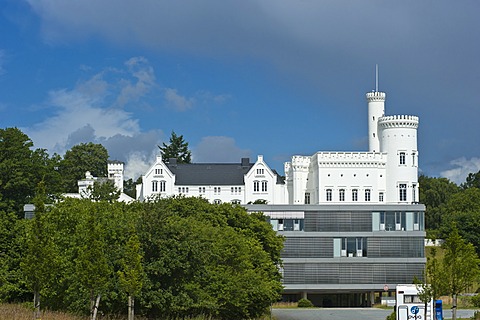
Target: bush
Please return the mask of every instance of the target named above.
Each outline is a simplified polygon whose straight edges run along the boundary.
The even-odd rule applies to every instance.
[[[479,308],[480,308],[480,294],[478,294],[476,295],[471,297],[471,303],[472,303],[474,307]]]
[[[314,306],[311,301],[305,298],[303,298],[298,301],[298,307],[303,308],[307,308],[312,307]]]
[[[386,320],[396,320],[396,313],[394,310],[390,315],[386,317]]]

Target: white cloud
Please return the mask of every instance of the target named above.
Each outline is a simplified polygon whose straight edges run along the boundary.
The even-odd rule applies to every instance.
[[[155,76],[153,68],[149,65],[147,60],[143,57],[134,57],[125,62],[125,64],[133,77],[137,80],[136,83],[132,83],[131,81],[123,79],[123,85],[120,93],[117,99],[118,105],[122,107],[131,101],[136,101],[149,91],[154,86],[155,82]]]
[[[454,168],[447,170],[441,172],[440,175],[458,184],[464,183],[469,173],[477,173],[480,169],[480,158],[475,157],[468,159],[463,157],[450,161],[450,165],[454,167]]]
[[[188,98],[183,96],[179,94],[178,93],[176,89],[169,88],[165,88],[165,98],[167,102],[168,106],[178,111],[182,112],[192,108],[195,102],[195,98]]]
[[[248,149],[242,149],[236,145],[234,138],[223,136],[208,136],[203,138],[192,151],[193,162],[223,162],[227,163],[232,162],[240,162],[240,159],[244,157],[251,157],[252,151]]]
[[[37,146],[62,154],[68,149],[75,144],[88,141],[108,143],[117,140],[121,137],[135,137],[142,140],[147,140],[151,143],[155,143],[162,131],[142,133],[137,119],[133,118],[132,114],[126,111],[122,107],[144,98],[155,84],[155,77],[153,69],[144,57],[134,57],[125,62],[126,70],[119,70],[107,68],[85,80],[77,83],[73,89],[64,88],[50,91],[48,100],[43,108],[54,109],[53,115],[29,128],[25,129]],[[139,140],[133,146],[143,145]]]

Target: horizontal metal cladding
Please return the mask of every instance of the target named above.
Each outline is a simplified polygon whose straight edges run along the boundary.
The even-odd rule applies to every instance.
[[[425,257],[424,238],[422,237],[398,237],[392,238],[378,237],[368,238],[367,247],[368,257],[371,258],[391,258],[389,257],[421,258]]]
[[[305,232],[365,232],[372,231],[372,213],[368,211],[307,211],[305,214]]]
[[[360,284],[383,283],[411,283],[414,276],[419,279],[423,279],[424,264],[420,263],[397,264],[387,263],[365,264],[357,264],[353,263],[349,264],[333,263],[329,264],[313,263],[285,263],[283,273],[283,284]]]
[[[285,237],[284,247],[282,253],[282,258],[329,258],[333,257],[333,238],[303,237]]]

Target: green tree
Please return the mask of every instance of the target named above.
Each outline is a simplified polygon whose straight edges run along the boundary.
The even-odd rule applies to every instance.
[[[163,143],[162,146],[158,146],[161,151],[162,159],[167,162],[172,158],[176,158],[178,163],[191,163],[191,152],[188,148],[188,142],[184,141],[183,135],[178,136],[174,131],[172,131],[169,142],[169,144]]]
[[[106,177],[107,173],[108,150],[100,144],[95,144],[91,142],[89,143],[84,143],[74,146],[66,152],[63,159],[60,163],[59,171],[64,179],[64,188],[65,192],[77,192],[78,188],[77,184],[78,180],[85,178],[85,174],[88,170],[93,176],[100,177]]]
[[[443,263],[443,274],[446,293],[452,297],[452,319],[456,320],[457,298],[459,294],[464,292],[477,280],[480,273],[479,264],[480,264],[480,260],[476,254],[474,246],[470,243],[465,242],[463,238],[459,234],[457,228],[454,226],[450,234],[443,245],[444,249],[445,249]]]
[[[443,221],[441,229],[441,236],[445,237],[450,234],[454,225],[455,225],[459,233],[467,242],[472,243],[476,249],[478,255],[480,252],[480,233],[477,231],[480,230],[480,189],[476,188],[469,188],[453,195],[443,209]]]
[[[33,143],[29,137],[17,128],[7,128],[5,129],[0,129],[0,193],[3,204],[8,210],[13,209],[21,217],[23,212],[23,205],[29,202],[34,197],[36,184],[40,181],[38,174],[42,164],[37,161],[36,152],[32,151]]]
[[[108,203],[101,203],[94,204],[86,200],[84,204],[87,209],[86,218],[79,227],[80,231],[79,235],[81,240],[79,244],[79,250],[76,262],[76,272],[80,281],[89,292],[90,296],[90,314],[91,320],[95,320],[97,316],[100,300],[109,278],[113,272],[107,255],[108,246],[104,239],[104,229],[99,221],[105,210],[108,210]]]
[[[146,281],[142,295],[149,316],[182,317],[202,314],[222,319],[246,319],[258,317],[267,311],[270,304],[278,299],[282,289],[277,261],[271,259],[280,255],[274,248],[281,248],[281,238],[277,238],[275,233],[265,220],[248,214],[243,207],[228,204],[212,205],[202,198],[179,198],[159,199],[153,202],[138,204],[143,209],[140,221],[139,233],[144,252]],[[268,231],[272,234],[262,234]],[[261,231],[259,235],[255,230]]]
[[[21,267],[27,283],[30,288],[33,292],[34,314],[34,319],[40,319],[40,295],[42,290],[47,287],[52,272],[51,271],[54,265],[55,257],[53,246],[50,236],[52,231],[48,228],[45,217],[46,213],[45,201],[46,197],[45,185],[43,181],[37,186],[37,193],[34,199],[35,211],[33,218],[27,226],[26,246]]]
[[[143,263],[142,265],[143,254],[141,250],[139,238],[136,233],[130,236],[124,248],[124,255],[121,261],[121,269],[117,272],[119,279],[121,288],[128,294],[128,320],[134,320],[134,313],[135,297],[138,296],[143,285],[144,276]]]
[[[443,208],[452,196],[459,192],[459,188],[456,184],[445,178],[433,178],[422,175],[419,177],[420,193],[420,202],[426,205],[425,222],[426,226],[430,231],[439,229],[441,227],[442,221]]]
[[[113,181],[109,180],[104,181],[95,181],[93,186],[87,188],[89,195],[89,199],[96,201],[103,201],[112,202],[117,201],[121,193],[115,186]]]
[[[461,184],[461,188],[466,189],[475,187],[476,188],[480,188],[480,171],[476,173],[469,173],[467,177],[465,182]]]

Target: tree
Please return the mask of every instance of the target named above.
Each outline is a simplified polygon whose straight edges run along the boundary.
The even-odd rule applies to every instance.
[[[443,237],[447,237],[452,231],[453,225],[457,229],[462,238],[473,245],[476,249],[478,254],[480,254],[480,234],[478,231],[480,228],[480,189],[476,188],[468,188],[451,196],[447,204],[442,208],[443,216],[443,221],[440,232]]]
[[[93,185],[87,188],[89,194],[89,198],[94,201],[103,201],[112,202],[117,201],[121,193],[115,186],[113,181],[109,180],[105,181],[95,181]]]
[[[188,148],[188,142],[184,141],[183,135],[178,136],[173,130],[168,145],[164,143],[160,146],[158,146],[161,151],[162,159],[167,162],[172,158],[176,158],[178,163],[191,163],[191,152]]]
[[[446,292],[448,294],[452,297],[452,319],[456,320],[457,298],[459,294],[464,292],[477,280],[480,273],[479,265],[480,261],[472,244],[465,242],[458,232],[457,228],[454,226],[449,236],[443,245],[444,250],[445,248],[443,263],[443,273]]]
[[[417,286],[419,293],[418,295],[421,301],[424,302],[424,319],[426,319],[427,309],[427,305],[431,300],[436,301],[444,291],[444,286],[445,287],[442,266],[437,256],[437,247],[430,247],[430,254],[427,258],[426,271],[425,269],[424,281],[418,280],[415,276],[414,282]]]
[[[469,173],[467,177],[465,182],[461,184],[461,188],[466,189],[475,187],[476,188],[480,188],[480,171],[476,173]]]
[[[457,185],[446,178],[433,178],[422,175],[419,177],[420,193],[420,202],[426,205],[425,220],[426,227],[430,230],[436,230],[440,228],[442,223],[442,210],[452,196],[459,192],[459,188]]]
[[[8,128],[4,129],[0,129],[0,194],[6,208],[15,210],[20,217],[23,211],[23,205],[31,201],[35,193],[36,184],[40,181],[37,174],[40,169],[40,165],[34,156],[33,143],[29,137],[17,128]]]
[[[203,315],[221,319],[253,319],[265,313],[272,302],[277,301],[282,289],[277,261],[271,258],[280,255],[282,239],[278,238],[266,220],[248,214],[244,208],[230,204],[214,205],[203,199],[178,197],[137,204],[143,211],[140,219],[139,235],[145,255],[144,260],[146,280],[142,295],[142,301],[148,301],[146,313],[151,316],[180,317]]]
[[[64,180],[64,192],[77,192],[78,188],[77,184],[78,180],[85,178],[85,174],[88,170],[93,176],[100,177],[106,177],[107,173],[108,150],[100,144],[95,144],[91,142],[89,143],[82,143],[73,147],[65,153],[64,157],[60,164],[59,170]]]
[[[124,256],[121,262],[121,270],[117,271],[119,277],[120,285],[128,295],[128,320],[134,320],[134,313],[135,297],[139,294],[143,284],[144,272],[142,263],[143,255],[140,246],[140,242],[137,234],[132,234],[125,245],[124,250]]]
[[[45,185],[43,181],[37,186],[37,193],[34,199],[35,213],[33,218],[27,228],[26,247],[24,258],[21,264],[27,283],[33,292],[34,314],[34,319],[40,319],[40,296],[41,292],[48,284],[51,274],[51,270],[54,264],[55,258],[53,246],[50,236],[51,232],[48,228],[45,217],[46,213],[45,200],[46,198]]]

